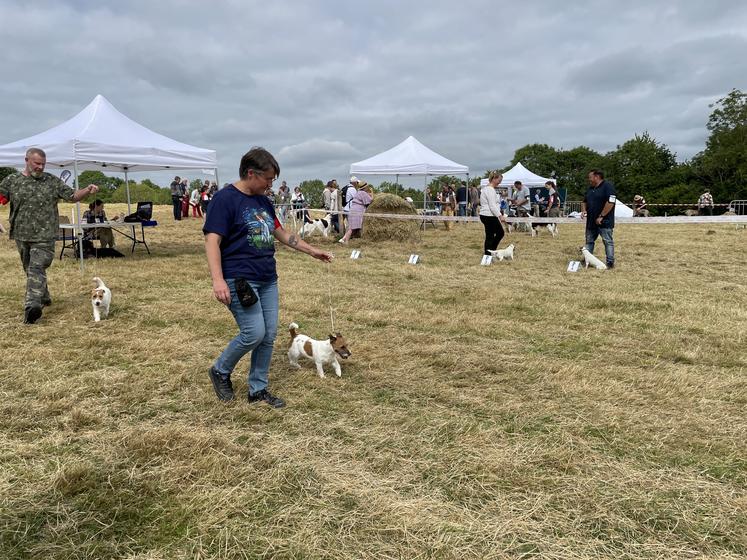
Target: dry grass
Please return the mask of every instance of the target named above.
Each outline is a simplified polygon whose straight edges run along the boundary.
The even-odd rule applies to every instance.
[[[241,400],[225,407],[217,403],[205,371],[235,330],[230,314],[212,299],[197,220],[172,223],[168,207],[155,209],[161,225],[149,234],[153,252],[115,261],[88,262],[82,275],[74,259],[57,260],[49,272],[54,304],[37,326],[21,325],[22,275],[15,248],[6,238],[0,242],[0,315],[4,337],[0,415],[0,558],[138,558],[744,558],[747,553],[746,352],[745,231],[725,226],[622,226],[617,229],[618,270],[565,273],[582,239],[581,227],[563,226],[559,240],[517,234],[517,261],[479,267],[482,233],[479,225],[425,231],[419,244],[351,242],[364,256],[352,262],[333,240],[325,242],[340,257],[330,266],[336,288],[336,326],[350,340],[353,357],[343,365],[343,378],[318,379],[311,366],[299,372],[288,367],[281,329],[270,384],[290,405],[280,412]],[[332,277],[319,262],[281,247],[278,252],[281,287],[281,325],[296,320],[308,334],[321,336],[330,330],[326,288]],[[92,322],[87,289],[94,273],[104,278],[115,294],[110,319],[97,326]],[[237,371],[234,381],[240,394],[245,391],[245,376]],[[405,264],[413,251],[422,254],[422,265]]]

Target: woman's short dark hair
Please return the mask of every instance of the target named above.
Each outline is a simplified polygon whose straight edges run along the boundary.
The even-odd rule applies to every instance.
[[[280,171],[279,165],[273,155],[265,149],[261,147],[252,147],[241,159],[240,166],[240,170],[239,174],[241,179],[246,179],[249,171],[252,170],[264,172],[270,171],[274,171],[275,178],[279,175]]]

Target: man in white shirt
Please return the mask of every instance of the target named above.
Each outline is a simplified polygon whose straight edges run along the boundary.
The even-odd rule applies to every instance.
[[[336,233],[340,233],[338,209],[339,209],[338,202],[338,195],[337,182],[333,179],[328,182],[324,191],[324,199],[325,209],[331,214],[331,223]]]

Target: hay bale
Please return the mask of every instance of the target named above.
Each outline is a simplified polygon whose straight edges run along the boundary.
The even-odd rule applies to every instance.
[[[416,240],[420,223],[416,220],[403,220],[382,218],[364,217],[363,236],[366,240],[379,241],[389,240],[402,241]],[[397,195],[385,193],[376,193],[372,202],[367,209],[367,213],[378,213],[395,214],[416,215],[417,213],[413,205]]]

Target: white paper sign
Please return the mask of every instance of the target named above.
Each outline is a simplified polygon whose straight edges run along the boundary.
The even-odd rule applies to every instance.
[[[361,254],[360,250],[353,250],[351,253],[350,258],[355,260],[359,258],[361,255]]]
[[[419,260],[419,255],[415,254],[411,254],[408,261],[408,264],[418,264]]]
[[[580,266],[580,261],[573,261],[575,260],[569,261],[569,262],[567,270],[569,272],[576,272],[579,270]]]
[[[491,265],[492,263],[492,259],[493,259],[492,255],[483,255],[482,259],[480,264],[484,266]]]

